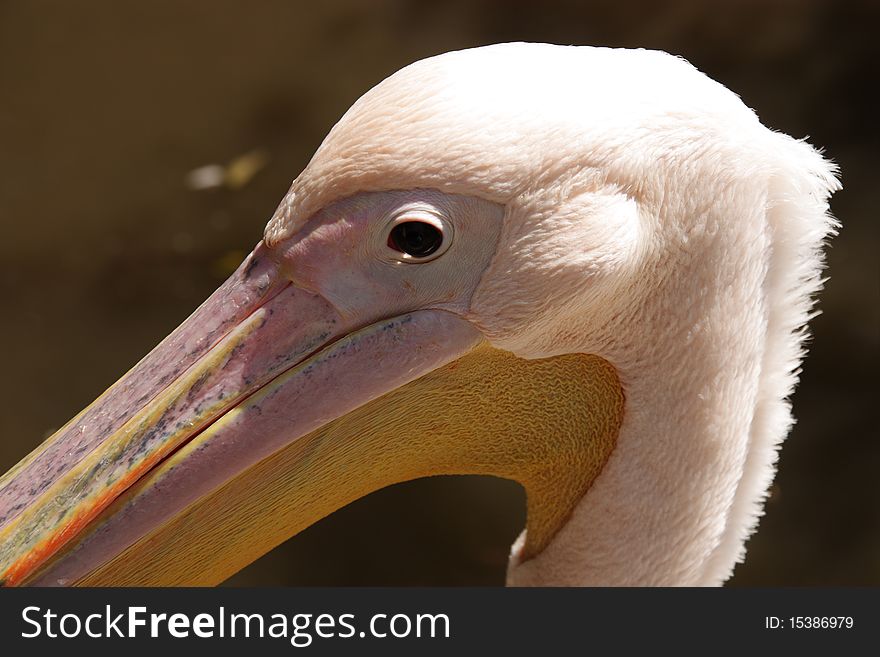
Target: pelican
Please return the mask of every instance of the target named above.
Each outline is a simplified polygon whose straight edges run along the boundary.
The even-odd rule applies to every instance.
[[[810,145],[766,128],[737,96],[678,57],[654,51],[514,43],[447,53],[408,65],[370,90],[334,126],[270,219],[263,238],[234,274],[181,325],[118,382],[0,479],[0,577],[5,585],[206,585],[219,583],[297,532],[360,496],[397,482],[439,474],[487,474],[519,481],[527,493],[527,527],[512,547],[507,578],[509,585],[719,585],[728,578],[761,514],[780,444],[793,423],[789,404],[822,271],[824,241],[837,229],[827,204],[838,185],[835,167]]]

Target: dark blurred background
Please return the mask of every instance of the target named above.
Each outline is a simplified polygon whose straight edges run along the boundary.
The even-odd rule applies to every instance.
[[[880,2],[738,0],[729,2],[604,0],[589,2],[482,1],[426,2],[376,1],[130,2],[0,1],[0,270],[2,373],[0,380],[0,471],[12,465],[96,396],[189,314],[229,273],[256,241],[279,200],[333,123],[359,95],[406,63],[443,51],[510,40],[657,48],[681,55],[741,95],[767,125],[822,146],[842,169],[844,187],[831,204],[844,227],[829,249],[830,277],[813,330],[813,344],[794,403],[798,423],[783,450],[780,469],[759,533],[750,541],[747,562],[737,568],[732,585],[880,585],[880,446],[876,422],[880,283],[878,262],[876,88]],[[487,478],[446,477],[403,484],[376,493],[327,518],[234,577],[230,584],[502,584],[509,546],[524,524],[524,496],[516,484]]]

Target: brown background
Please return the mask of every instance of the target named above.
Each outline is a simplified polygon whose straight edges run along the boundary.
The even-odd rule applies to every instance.
[[[768,125],[822,146],[842,167],[845,190],[834,197],[833,208],[845,227],[829,251],[831,281],[822,297],[823,315],[813,322],[814,344],[794,403],[798,424],[786,445],[766,516],[733,585],[880,584],[880,464],[877,434],[878,261],[876,100],[878,2],[750,1],[442,2],[349,1],[151,2],[0,1],[0,336],[3,360],[0,382],[0,469],[5,469],[92,399],[185,317],[229,272],[233,264],[258,240],[267,217],[332,124],[360,94],[404,64],[446,50],[510,40],[661,48],[681,55],[740,94]],[[502,584],[508,547],[524,523],[523,493],[510,482],[476,478],[435,478],[382,490],[319,523],[235,577],[233,584]],[[268,164],[241,190],[194,191],[185,184],[188,171],[205,164],[225,163],[256,148],[268,153]]]

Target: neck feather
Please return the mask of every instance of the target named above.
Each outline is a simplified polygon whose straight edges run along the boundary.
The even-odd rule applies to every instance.
[[[643,288],[637,306],[617,312],[615,320],[586,331],[590,348],[616,366],[626,395],[624,418],[616,447],[604,469],[546,551],[520,564],[515,544],[509,574],[511,585],[718,585],[728,578],[745,553],[744,542],[755,529],[774,472],[777,452],[792,423],[788,398],[795,384],[814,293],[819,289],[823,241],[836,227],[827,212],[827,197],[838,186],[833,167],[806,144],[775,133],[766,133],[774,161],[745,181],[727,181],[704,208],[685,202],[654,214],[666,227],[677,224],[671,212],[690,215],[685,231],[666,231],[665,242],[638,278],[651,284]]]

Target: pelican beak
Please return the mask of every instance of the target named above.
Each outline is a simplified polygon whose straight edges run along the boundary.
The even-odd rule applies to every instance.
[[[525,486],[529,508],[526,538],[515,557],[525,559],[544,548],[600,471],[613,447],[622,416],[623,395],[613,367],[596,356],[572,355],[530,362],[488,347],[471,323],[446,311],[422,309],[360,324],[322,297],[290,282],[272,251],[261,242],[236,271],[199,309],[110,389],[0,479],[0,579],[4,585],[202,585],[219,583],[292,535],[353,500],[392,483],[438,474],[489,474],[516,480]]]
[[[478,343],[480,334],[465,321],[443,312],[421,311],[382,320],[368,326],[354,326],[321,297],[297,287],[283,277],[267,248],[261,243],[230,278],[195,313],[115,385],[0,480],[0,577],[7,586],[32,580],[40,584],[76,582],[172,518],[190,504],[258,462],[333,419],[460,356]]]

